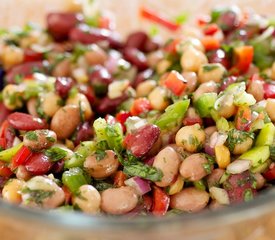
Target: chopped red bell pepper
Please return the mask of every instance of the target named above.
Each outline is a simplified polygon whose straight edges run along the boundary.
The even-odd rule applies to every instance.
[[[201,41],[206,51],[214,50],[219,49],[221,45],[219,40],[211,36],[205,36],[205,37],[201,39]]]
[[[152,10],[145,7],[141,7],[140,10],[140,15],[145,19],[150,20],[150,21],[158,24],[172,31],[177,31],[180,27],[180,25],[169,20],[165,17],[160,15]]]
[[[218,25],[214,23],[212,24],[210,24],[206,25],[203,31],[205,35],[210,35],[210,36],[215,34],[219,29]]]
[[[264,178],[269,181],[271,181],[275,179],[275,165],[272,166],[274,167],[272,167],[265,172],[263,174]]]
[[[43,53],[37,52],[29,48],[28,48],[24,50],[24,62],[30,62],[39,61],[43,60]]]
[[[3,177],[9,178],[13,173],[9,167],[7,166],[6,165],[4,162],[0,161],[0,176]]]
[[[142,196],[144,209],[148,212],[150,211],[152,207],[152,204],[153,200],[152,202],[152,197],[148,195],[144,195]]]
[[[247,131],[247,133],[250,129],[252,121],[252,114],[251,109],[247,106],[243,106],[245,107],[239,107],[239,108],[236,115],[235,121],[236,129],[242,131]]]
[[[177,47],[178,45],[182,40],[178,38],[176,39],[170,40],[170,41],[166,43],[164,47],[164,51],[171,54],[176,54],[177,52]]]
[[[164,85],[176,95],[176,96],[180,96],[184,91],[187,85],[186,83],[187,83],[183,76],[178,72],[174,70],[169,73],[164,82]]]
[[[183,120],[183,124],[186,126],[190,126],[198,123],[199,124],[202,126],[203,122],[201,118],[199,117],[185,117]]]
[[[127,178],[125,173],[122,171],[117,171],[114,177],[114,186],[118,187],[125,186],[124,182],[126,179]]]
[[[275,98],[275,85],[267,83],[264,83],[263,88],[264,86],[264,97],[265,99],[270,98]]]
[[[31,150],[27,147],[26,146],[22,146],[20,149],[12,159],[11,162],[11,169],[14,170],[19,166],[22,165],[24,165],[31,156],[32,154]]]
[[[153,191],[153,201],[152,210],[152,214],[156,216],[161,216],[165,215],[169,207],[170,202],[170,198],[168,194],[165,193],[161,188],[154,186]]]
[[[139,99],[135,99],[133,104],[130,110],[131,115],[136,116],[137,116],[143,113],[150,111],[152,108],[150,103],[148,99],[144,98],[137,98]]]
[[[126,128],[125,123],[128,118],[129,117],[131,116],[130,112],[122,111],[116,114],[116,119],[122,126],[124,133],[126,130]]]
[[[252,63],[254,54],[254,50],[252,46],[242,46],[234,48],[234,56],[235,62],[233,68],[237,70],[239,74],[247,72],[249,68],[251,63]]]

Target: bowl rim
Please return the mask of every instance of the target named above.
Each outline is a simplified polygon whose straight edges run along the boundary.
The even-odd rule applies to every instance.
[[[146,216],[130,218],[124,216],[118,217],[112,216],[108,217],[100,216],[93,216],[77,212],[46,211],[28,208],[11,204],[0,200],[0,216],[16,217],[22,221],[34,221],[42,224],[46,224],[50,227],[56,227],[68,230],[95,231],[96,230],[137,230],[142,229],[146,230],[161,227],[162,225],[169,226],[177,224],[182,228],[186,229],[191,227],[202,230],[225,225],[237,223],[245,220],[258,218],[266,213],[270,212],[270,209],[275,209],[275,191],[272,189],[261,194],[251,201],[244,203],[229,206],[219,210],[215,211],[206,210],[199,213],[185,214],[181,214],[173,216],[162,217]]]

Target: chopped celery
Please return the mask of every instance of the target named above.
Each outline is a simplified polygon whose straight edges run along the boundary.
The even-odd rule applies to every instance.
[[[84,141],[83,143],[82,141],[80,145],[69,160],[65,161],[65,165],[64,166],[66,169],[76,167],[82,167],[83,165],[83,163],[88,155],[95,151],[95,147],[96,145],[94,141]]]
[[[190,102],[189,98],[188,100],[181,100],[177,102],[176,102],[165,109],[165,113],[164,113],[156,120],[155,125],[156,125],[162,130],[166,130],[168,131],[174,128],[175,126],[180,125],[189,106]]]
[[[260,131],[256,139],[255,147],[256,146],[265,146],[265,145],[269,146],[273,143],[275,132],[275,127],[273,123],[271,121],[270,123],[266,123],[262,129]]]
[[[13,147],[0,152],[0,160],[6,162],[10,162],[12,158],[20,149],[23,145],[23,143],[21,143]]]
[[[101,118],[98,118],[94,123],[93,125],[94,127],[97,139],[97,141],[107,141],[108,145],[112,150],[121,151],[122,149],[123,136],[123,132],[120,124],[117,123],[113,124],[108,124],[105,119]]]
[[[202,94],[194,104],[194,105],[196,109],[202,118],[203,117],[211,117],[211,109],[215,108],[214,107],[215,102],[217,99],[217,94],[215,93],[205,93],[203,94]]]
[[[271,162],[268,158],[268,160],[262,163],[255,167],[253,167],[249,170],[253,173],[262,173],[266,171],[270,165],[271,163]]]
[[[201,190],[205,191],[206,189],[206,187],[203,181],[201,180],[193,182],[195,188],[199,189],[197,190]]]
[[[227,120],[223,117],[219,118],[216,122],[217,129],[220,131],[228,131],[229,129],[229,124]]]
[[[255,168],[267,161],[267,160],[270,156],[270,151],[268,146],[258,146],[251,149],[240,156],[239,159],[250,160],[251,162],[252,168]]]
[[[62,176],[62,181],[65,186],[67,186],[72,193],[76,194],[80,186],[87,184],[88,182],[86,178],[82,169],[77,167],[76,168],[72,168],[69,170],[64,172]]]

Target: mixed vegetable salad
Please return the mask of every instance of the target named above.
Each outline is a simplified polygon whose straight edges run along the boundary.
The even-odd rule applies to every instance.
[[[273,123],[275,119],[275,25],[265,17],[251,12],[244,12],[236,7],[215,9],[208,15],[198,16],[195,27],[184,32],[186,15],[178,17],[176,21],[171,21],[166,17],[144,7],[140,12],[142,18],[154,27],[151,33],[140,31],[132,32],[124,42],[114,28],[114,24],[106,14],[100,12],[91,16],[80,13],[50,13],[47,17],[47,28],[43,29],[31,24],[20,29],[0,30],[1,91],[0,114],[0,180],[1,196],[4,201],[34,208],[68,210],[79,210],[89,214],[138,216],[145,214],[159,216],[175,213],[198,212],[204,209],[215,209],[254,199],[262,190],[272,187],[275,177],[275,128]],[[168,29],[172,38],[162,43],[158,37],[158,27]]]

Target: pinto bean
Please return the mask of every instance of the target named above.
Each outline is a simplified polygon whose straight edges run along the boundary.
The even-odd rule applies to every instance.
[[[129,186],[123,186],[119,188],[110,188],[106,190],[101,193],[101,208],[104,212],[116,215],[121,215],[126,213],[130,211],[136,207],[138,202],[138,196],[136,192],[135,193],[135,189]]]
[[[49,92],[42,95],[40,101],[41,102],[40,106],[43,112],[44,113],[48,116],[51,117],[58,111],[61,106],[60,103],[62,100],[60,96],[53,92]]]
[[[24,136],[23,141],[24,145],[35,151],[39,151],[43,149],[46,149],[54,145],[54,144],[57,140],[57,138],[56,133],[50,130],[45,130],[37,130],[29,132],[27,132]]]
[[[22,191],[22,196],[23,204],[26,205],[33,207],[41,207],[45,209],[53,209],[59,206],[63,203],[65,199],[65,195],[63,190],[51,179],[47,177],[39,176],[35,176],[28,181]],[[40,196],[42,195],[43,197]]]
[[[202,154],[196,153],[198,154],[193,154],[186,158],[181,164],[180,169],[180,173],[183,178],[190,181],[198,181],[205,177],[208,173],[205,168],[206,165],[210,163],[208,161],[204,154]]]
[[[209,188],[213,186],[217,187],[218,186],[221,184],[219,183],[221,178],[225,172],[225,170],[218,168],[217,168],[213,170],[211,174],[207,177],[207,183]]]
[[[72,105],[66,105],[58,110],[55,114],[52,119],[50,129],[56,133],[58,139],[65,139],[71,136],[74,131],[80,122],[81,121],[80,116],[80,110],[78,106]]]
[[[78,195],[74,196],[72,200],[73,204],[80,208],[83,212],[91,214],[95,214],[99,212],[100,210],[101,197],[99,192],[93,186],[89,185],[82,185],[79,189]]]
[[[209,194],[205,191],[199,190],[193,187],[188,188],[182,190],[182,191],[171,196],[170,207],[176,209],[177,209],[188,212],[198,212],[205,208],[207,204],[209,201]]]
[[[190,126],[185,126],[180,129],[177,133],[175,139],[177,145],[180,146],[181,146],[186,150],[190,152],[196,152],[202,147],[205,142],[205,133],[203,129],[202,130],[199,124],[195,124]]]
[[[162,180],[158,182],[156,182],[156,185],[161,187],[165,187],[170,185],[176,177],[178,173],[180,162],[177,152],[171,147],[167,146],[158,153],[155,157],[154,161],[153,166],[161,170],[163,174]]]
[[[116,155],[115,155],[114,151],[110,150],[106,150],[105,153],[106,154],[103,159],[99,159],[99,156],[93,155],[88,156],[84,162],[84,167],[89,174],[91,176],[95,178],[105,178],[115,173],[118,168],[119,164],[119,162]]]
[[[73,96],[74,97],[69,97],[66,102],[66,105],[71,105],[80,106],[81,110],[84,115],[85,120],[89,120],[93,114],[91,106],[87,98],[84,94],[80,93],[78,93]]]

